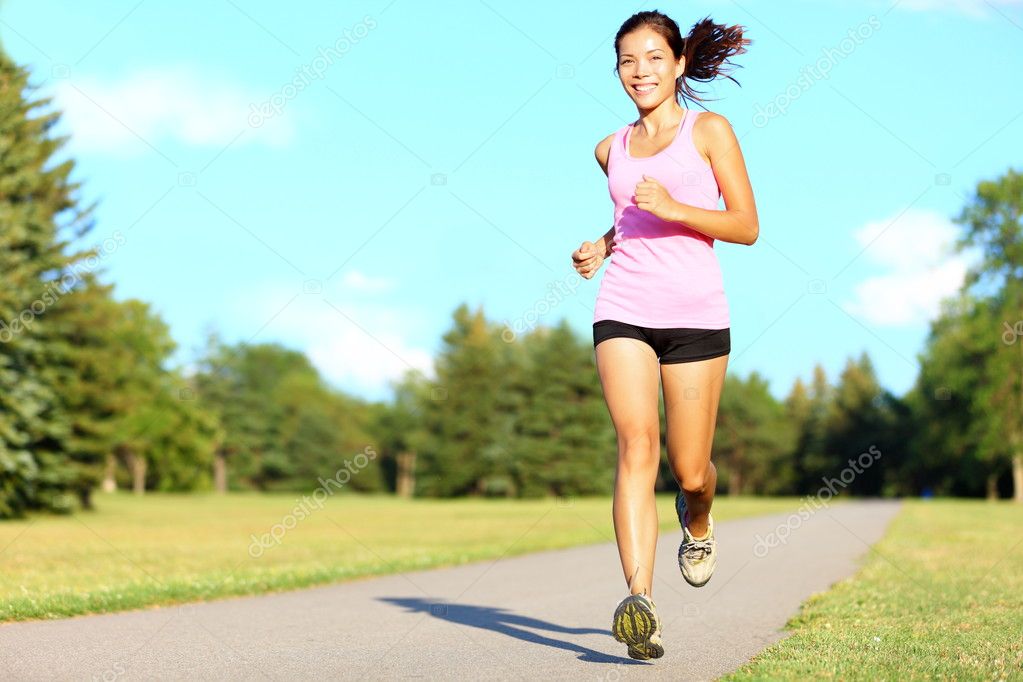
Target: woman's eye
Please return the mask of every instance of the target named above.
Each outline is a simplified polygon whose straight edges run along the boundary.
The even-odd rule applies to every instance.
[[[654,56],[653,59],[662,59],[662,57],[660,56]]]

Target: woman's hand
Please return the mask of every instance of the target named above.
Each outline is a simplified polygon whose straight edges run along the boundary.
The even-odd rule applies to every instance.
[[[678,204],[658,181],[644,174],[642,182],[637,183],[635,190],[635,202],[638,208],[645,210],[664,220],[671,220],[675,214]]]
[[[580,247],[572,253],[573,268],[583,277],[587,279],[591,279],[593,275],[601,266],[604,259],[604,253],[600,251],[596,245],[588,241],[584,241]]]

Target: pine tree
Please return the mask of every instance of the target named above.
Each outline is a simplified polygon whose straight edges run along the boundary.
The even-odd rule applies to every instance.
[[[56,345],[67,341],[49,318],[52,307],[59,306],[74,286],[73,278],[64,279],[89,254],[65,252],[70,240],[81,238],[92,228],[91,207],[79,208],[76,196],[79,185],[69,179],[75,164],[70,160],[56,162],[55,154],[67,139],[49,135],[60,114],[44,110],[50,99],[29,100],[25,95],[29,74],[0,49],[0,256],[0,517],[17,515],[34,508],[69,511],[77,474],[65,457],[73,445],[72,424],[63,410],[52,378],[45,371]]]
[[[887,435],[892,427],[891,415],[886,409],[883,392],[869,358],[864,351],[858,360],[849,359],[839,378],[827,423],[827,450],[834,455],[834,469],[827,474],[830,479],[842,476],[843,491],[858,494],[878,495],[882,492],[885,468],[896,465],[903,455],[901,448],[886,451],[881,449],[882,444],[888,445]]]
[[[497,439],[501,418],[496,409],[503,385],[502,378],[507,368],[502,361],[503,351],[499,334],[494,325],[488,323],[481,308],[472,313],[463,303],[453,313],[453,328],[443,336],[444,346],[435,363],[437,379],[432,383],[429,399],[421,406],[424,426],[429,435],[422,444],[418,460],[417,493],[427,496],[452,496],[486,492],[487,476],[494,474],[493,457],[504,458]]]
[[[824,368],[817,363],[814,367],[807,404],[799,406],[801,425],[794,454],[794,460],[796,469],[797,491],[803,494],[811,494],[817,491],[823,483],[822,479],[829,475],[834,475],[835,458],[827,452],[827,420],[831,410],[834,389],[829,383]]]
[[[613,488],[617,449],[615,435],[605,407],[591,345],[580,340],[565,321],[552,328],[540,327],[521,341],[524,365],[519,393],[523,398],[514,414],[517,426],[510,445],[512,470],[521,496],[600,494],[609,494]]]
[[[770,393],[767,380],[754,371],[745,380],[732,374],[727,375],[720,402],[714,440],[714,452],[721,462],[720,476],[728,483],[728,493],[733,495],[756,493],[778,494],[792,489],[795,475],[790,456],[795,437],[795,426],[786,416],[784,407]]]

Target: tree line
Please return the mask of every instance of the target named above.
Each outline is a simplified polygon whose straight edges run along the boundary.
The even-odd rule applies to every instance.
[[[96,490],[173,491],[233,490],[308,491],[347,468],[344,485],[352,491],[443,497],[474,495],[522,497],[610,493],[617,447],[594,363],[592,344],[563,321],[517,335],[464,304],[455,310],[431,377],[409,371],[394,387],[393,401],[365,401],[328,385],[303,353],[274,344],[228,344],[212,333],[191,370],[167,366],[176,347],[167,326],[145,301],[115,299],[112,285],[102,282],[103,265],[127,240],[117,231],[95,241],[94,205],[81,205],[79,184],[70,179],[75,163],[55,155],[66,140],[51,133],[59,116],[45,99],[32,99],[26,71],[0,52],[0,411],[0,519],[36,510],[65,511],[92,506]],[[931,326],[915,384],[903,397],[882,389],[868,355],[850,358],[834,381],[817,365],[808,383],[796,380],[782,401],[773,397],[763,376],[727,374],[713,447],[721,491],[736,494],[812,494],[826,484],[859,495],[1011,495],[1023,499],[1023,177],[1011,169],[995,180],[983,181],[956,220],[964,229],[958,247],[982,254],[959,293],[945,302]],[[664,461],[657,486],[668,491],[676,486]]]

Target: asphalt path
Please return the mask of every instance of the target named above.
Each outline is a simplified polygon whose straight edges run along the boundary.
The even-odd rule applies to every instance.
[[[612,542],[473,563],[451,568],[411,572],[291,592],[61,620],[0,625],[0,665],[4,679],[144,679],[287,680],[305,678],[390,680],[395,679],[523,680],[548,679],[713,679],[739,667],[762,649],[786,636],[783,626],[807,597],[854,573],[899,509],[898,501],[869,500],[834,503],[803,515],[780,514],[716,523],[719,559],[714,577],[700,589],[683,582],[676,561],[680,531],[662,534],[658,545],[653,593],[664,627],[665,656],[654,661],[633,661],[609,632],[613,610],[626,593],[616,549]]]

